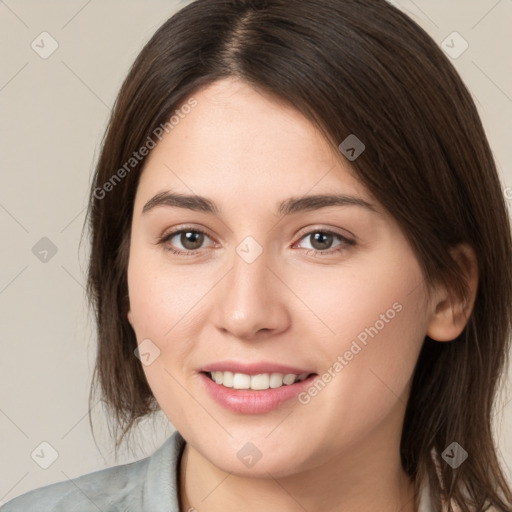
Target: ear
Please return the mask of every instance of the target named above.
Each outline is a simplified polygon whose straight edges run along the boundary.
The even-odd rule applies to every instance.
[[[456,298],[445,287],[441,285],[436,289],[430,304],[431,309],[429,325],[426,334],[432,339],[438,341],[451,341],[458,337],[461,333],[466,325],[473,308],[476,296],[478,285],[478,268],[477,259],[473,249],[468,244],[461,244],[451,251],[452,255],[457,261],[464,276],[468,289],[468,296],[464,299]]]
[[[129,322],[133,329],[133,316],[131,310],[132,309],[130,309],[127,314],[127,318]]]

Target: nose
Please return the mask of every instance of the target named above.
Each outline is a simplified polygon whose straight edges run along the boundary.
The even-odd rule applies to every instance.
[[[268,337],[284,331],[290,326],[290,315],[286,304],[287,290],[274,269],[269,268],[269,258],[265,251],[253,261],[249,262],[235,252],[231,269],[215,291],[213,319],[218,329],[239,339],[252,340]]]

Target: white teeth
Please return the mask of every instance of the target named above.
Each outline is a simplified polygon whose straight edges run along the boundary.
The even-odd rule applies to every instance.
[[[234,374],[233,383],[233,388],[236,389],[250,389],[251,381],[251,377],[248,375],[240,373],[236,373]]]
[[[251,376],[251,380],[250,387],[253,390],[264,390],[269,388],[269,384],[270,378],[269,374],[258,374],[260,375],[255,375]]]
[[[273,373],[270,375],[269,384],[270,388],[277,388],[282,386],[283,384],[283,379],[284,375],[280,373]]]
[[[225,372],[223,372],[223,381],[222,384],[226,387],[232,388],[233,386],[234,376],[233,372],[227,371]],[[222,372],[218,372],[221,373],[222,373]]]
[[[296,378],[296,375],[292,374],[286,374],[283,379],[283,383],[287,385],[290,385],[294,383]]]
[[[235,373],[228,371],[215,371],[210,373],[211,378],[218,384],[230,388],[241,390],[247,389],[256,390],[265,390],[269,388],[278,388],[284,385],[289,385],[303,380],[310,374],[306,373],[298,375],[295,374],[269,373],[260,374],[251,376],[243,373]]]

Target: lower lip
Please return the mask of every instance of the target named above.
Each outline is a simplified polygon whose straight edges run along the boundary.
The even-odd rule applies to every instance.
[[[277,408],[286,402],[296,397],[302,391],[310,385],[316,374],[311,375],[302,381],[289,385],[284,385],[278,388],[270,388],[266,390],[236,390],[232,388],[228,388],[215,382],[204,373],[200,373],[201,380],[210,396],[218,403],[226,408],[238,413],[249,414],[259,414],[268,412]]]

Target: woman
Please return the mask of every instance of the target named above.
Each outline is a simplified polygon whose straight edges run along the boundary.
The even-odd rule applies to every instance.
[[[88,288],[97,316],[99,344],[95,377],[118,429],[117,447],[139,419],[161,408],[177,430],[152,456],[132,464],[113,467],[32,491],[6,504],[1,511],[120,510],[166,511],[287,510],[372,511],[511,510],[512,495],[497,461],[491,429],[494,398],[509,348],[512,310],[512,246],[509,219],[492,155],[473,101],[450,62],[421,28],[383,0],[198,0],[181,9],[160,28],[138,56],[119,93],[102,148],[91,191],[89,215],[92,238]]]

